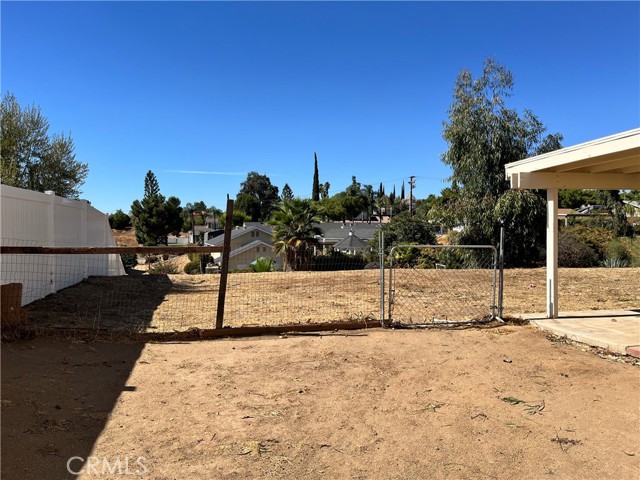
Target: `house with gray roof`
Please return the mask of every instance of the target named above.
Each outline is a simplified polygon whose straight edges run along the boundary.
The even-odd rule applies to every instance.
[[[313,225],[321,229],[322,235],[316,237],[318,242],[322,247],[324,253],[328,253],[329,247],[333,247],[339,242],[345,240],[352,241],[347,238],[354,235],[365,244],[374,238],[375,234],[380,228],[380,224],[368,223],[354,223],[330,222],[328,223],[317,223]]]
[[[273,226],[257,222],[245,222],[243,226],[234,228],[231,233],[231,248],[228,267],[232,270],[249,268],[249,265],[259,257],[268,257],[274,260],[276,269],[282,268],[284,260],[282,255],[277,255],[273,250]],[[368,244],[380,227],[380,224],[330,222],[313,224],[323,232],[315,238],[322,253],[328,253],[332,248],[345,253],[365,253],[370,249]],[[204,245],[209,246],[222,246],[224,242],[224,235],[205,238]],[[220,265],[223,257],[219,252],[212,254],[215,264]]]
[[[361,239],[350,231],[347,237],[339,241],[333,245],[333,249],[337,251],[351,255],[354,255],[358,253],[363,254],[367,253],[370,248],[367,242]]]
[[[240,269],[247,269],[252,262],[261,257],[266,257],[274,260],[276,269],[283,268],[283,259],[281,255],[277,255],[273,250],[273,239],[272,241],[273,230],[271,226],[255,222],[238,227],[234,228],[231,232],[231,245],[229,257],[229,269],[233,270]],[[224,235],[220,235],[205,241],[205,246],[222,246],[224,242]],[[222,260],[222,253],[214,253],[212,255],[215,264],[220,265]]]

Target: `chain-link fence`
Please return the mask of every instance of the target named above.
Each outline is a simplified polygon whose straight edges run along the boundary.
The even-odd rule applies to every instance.
[[[390,255],[389,289],[388,302],[388,319],[393,324],[401,324],[434,326],[453,325],[463,323],[478,323],[493,320],[497,315],[496,294],[498,259],[496,250],[493,246],[415,245],[404,245],[391,248]]]

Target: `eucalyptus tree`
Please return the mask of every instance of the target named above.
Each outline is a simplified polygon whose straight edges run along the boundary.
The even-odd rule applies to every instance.
[[[21,107],[13,94],[7,93],[2,100],[0,110],[1,136],[0,149],[0,179],[3,184],[43,192],[49,190],[60,196],[76,199],[80,193],[80,188],[88,174],[88,165],[76,159],[74,142],[72,138],[64,133],[49,135],[49,122],[42,114],[39,106]]]
[[[537,209],[534,216],[514,217],[506,234],[511,237],[507,244],[514,245],[523,232],[530,228],[544,229],[544,222],[540,221],[543,202],[533,201],[526,192],[512,192],[497,206],[500,199],[510,189],[503,170],[506,164],[558,148],[562,139],[561,134],[545,135],[546,129],[542,122],[528,109],[521,113],[507,106],[506,101],[512,94],[514,84],[512,72],[492,59],[487,59],[484,64],[482,75],[474,78],[469,70],[463,70],[458,76],[455,83],[452,103],[448,113],[448,120],[444,122],[443,136],[449,149],[442,155],[442,161],[452,169],[451,179],[459,188],[459,197],[455,204],[456,221],[463,226],[460,243],[497,244],[502,216],[520,205]],[[507,256],[513,265],[538,255],[539,247],[517,255],[507,250]],[[506,206],[507,202],[514,202],[513,209]]]

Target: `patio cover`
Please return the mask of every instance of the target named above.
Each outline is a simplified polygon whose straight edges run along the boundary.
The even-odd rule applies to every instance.
[[[506,175],[513,189],[547,189],[547,233],[546,237],[547,299],[547,318],[558,318],[558,287],[557,283],[558,239],[558,189],[640,190],[640,128],[638,128],[570,147],[505,165]]]

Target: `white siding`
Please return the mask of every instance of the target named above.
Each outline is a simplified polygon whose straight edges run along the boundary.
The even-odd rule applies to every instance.
[[[115,246],[106,215],[92,207],[85,200],[71,200],[48,194],[0,185],[0,237],[3,246]],[[125,274],[119,255],[2,255],[0,259],[1,274],[0,282],[3,284],[17,282],[23,284],[23,293],[22,304],[27,304],[63,288],[76,284],[89,276],[112,276]]]

